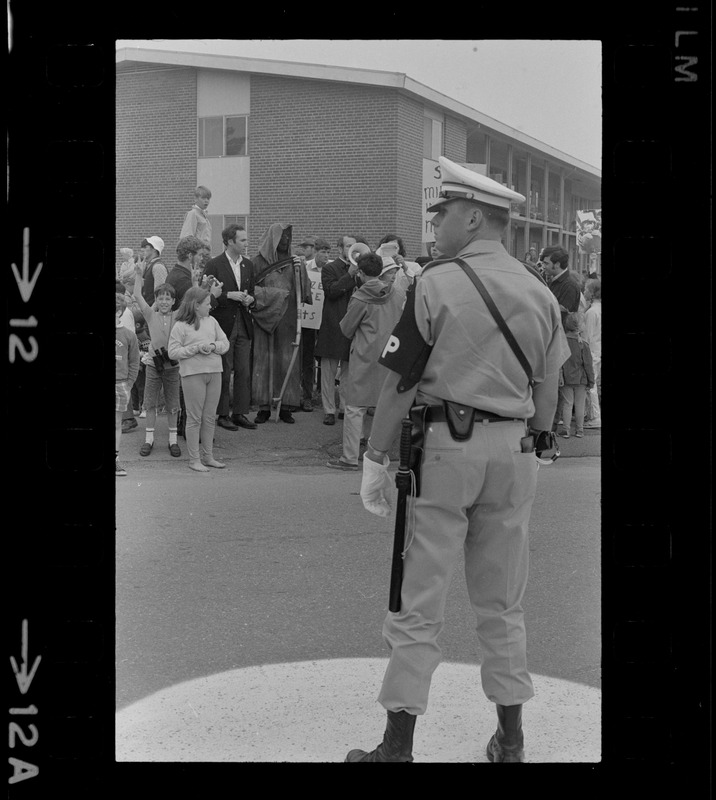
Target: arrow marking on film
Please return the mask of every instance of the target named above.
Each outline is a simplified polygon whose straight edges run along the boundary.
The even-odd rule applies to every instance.
[[[43,266],[42,262],[39,263],[31,279],[30,276],[29,251],[29,228],[23,228],[23,249],[22,276],[14,262],[11,265],[21,295],[24,302],[26,302],[30,299],[41,270]]]
[[[27,672],[28,660],[28,619],[23,619],[22,624],[21,665],[19,669],[13,656],[10,656],[11,663],[21,694],[25,694],[28,690],[41,660],[41,655],[36,658],[29,673]]]

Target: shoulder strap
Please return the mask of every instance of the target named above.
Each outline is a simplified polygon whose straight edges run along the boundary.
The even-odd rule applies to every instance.
[[[459,258],[454,258],[453,261],[458,264],[472,282],[482,297],[486,305],[506,339],[509,345],[526,373],[530,387],[533,388],[535,383],[530,365],[519,345],[483,283],[465,261]]]

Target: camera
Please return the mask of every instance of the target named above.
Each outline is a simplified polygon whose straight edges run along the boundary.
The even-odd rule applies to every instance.
[[[156,350],[152,357],[154,362],[155,369],[160,373],[167,367],[177,366],[178,361],[170,358],[166,347],[161,347],[157,352]]]

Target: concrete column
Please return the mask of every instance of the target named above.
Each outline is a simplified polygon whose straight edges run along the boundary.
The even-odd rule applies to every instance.
[[[524,232],[526,248],[528,250],[530,243],[530,230],[531,208],[531,153],[528,151],[526,155],[526,198],[525,217],[526,219]]]
[[[542,210],[542,245],[543,247],[548,245],[548,230],[547,226],[548,214],[548,188],[549,182],[548,178],[549,170],[548,160],[544,159],[543,164],[543,187]]]
[[[559,241],[561,247],[563,244],[564,220],[564,202],[565,184],[564,173],[562,169],[560,169],[560,192],[559,215],[560,228]]]
[[[508,145],[507,168],[506,182],[508,187],[512,189],[513,152],[513,148],[512,145]],[[508,224],[505,233],[505,238],[508,252],[510,252],[512,227],[512,221],[511,219],[512,213],[511,210],[508,219]],[[510,254],[517,257],[519,257],[516,252]]]

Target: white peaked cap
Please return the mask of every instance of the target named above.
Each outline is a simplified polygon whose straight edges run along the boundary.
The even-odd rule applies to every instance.
[[[157,252],[161,254],[165,246],[163,239],[158,236],[154,235],[152,236],[146,237],[145,241],[154,248]]]
[[[383,267],[381,271],[380,275],[382,275],[390,270],[398,267],[398,265],[392,258],[388,257],[382,257]]]
[[[441,205],[454,199],[463,199],[472,200],[494,206],[509,209],[511,202],[520,203],[526,200],[525,196],[506,187],[494,180],[460,165],[441,155],[439,161],[441,172],[441,186],[439,199],[428,208],[428,212],[436,211]]]

